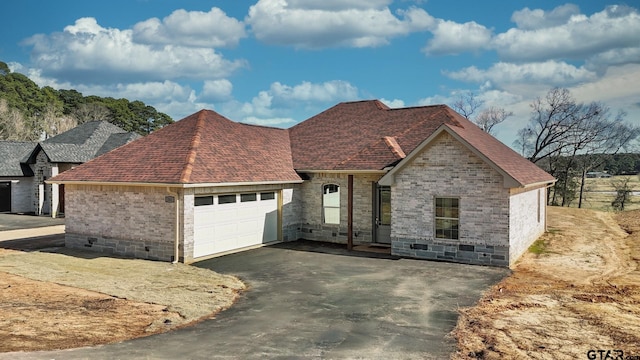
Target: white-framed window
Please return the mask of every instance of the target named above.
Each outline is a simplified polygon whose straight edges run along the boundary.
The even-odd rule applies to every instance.
[[[340,224],[340,186],[336,184],[327,184],[323,186],[323,195],[322,199],[323,209],[323,220],[325,224]]]
[[[453,197],[435,197],[435,237],[442,239],[450,239],[455,240],[459,239],[459,210],[460,202],[459,198]]]

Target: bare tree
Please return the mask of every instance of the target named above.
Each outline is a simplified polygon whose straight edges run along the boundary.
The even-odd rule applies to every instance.
[[[9,107],[5,99],[0,99],[0,139],[4,140],[23,141],[34,141],[38,140],[39,136],[38,132],[33,130],[33,124],[18,110]]]
[[[492,106],[481,111],[475,119],[474,122],[484,131],[493,135],[494,134],[493,127],[501,123],[509,117],[513,116],[513,112],[507,112],[504,108],[500,108]]]
[[[77,124],[82,124],[89,121],[111,121],[113,117],[111,111],[106,106],[96,103],[86,103],[88,104],[83,104],[73,111],[73,115],[77,120]]]
[[[43,131],[45,139],[51,137],[55,136],[63,132],[70,130],[78,125],[76,120],[73,116],[64,115],[53,106],[49,104],[42,115],[42,121]]]
[[[611,153],[616,152],[638,136],[640,132],[638,127],[624,123],[624,113],[618,113],[615,117],[611,117],[609,108],[601,103],[595,102],[585,104],[576,102],[568,90],[560,88],[554,88],[549,91],[544,99],[537,98],[531,105],[532,109],[532,116],[528,125],[519,131],[516,145],[523,148],[523,154],[529,158],[532,162],[546,165],[548,171],[558,179],[553,192],[552,204],[556,203],[556,195],[560,195],[562,199],[562,205],[568,205],[575,195],[575,191],[570,191],[570,186],[574,187],[576,172],[579,167],[576,160],[578,155],[590,153]]]
[[[469,91],[469,92],[458,95],[452,106],[452,108],[469,120],[471,120],[475,123],[483,130],[490,134],[494,135],[493,127],[497,125],[513,115],[513,112],[509,112],[502,108],[491,106],[478,112],[484,105],[484,101],[477,98],[473,92]],[[473,120],[471,117],[474,113],[478,113]]]
[[[483,106],[484,101],[478,99],[473,92],[470,91],[463,94],[459,94],[456,99],[452,105],[453,109],[468,119],[471,119],[471,117],[477,110]]]

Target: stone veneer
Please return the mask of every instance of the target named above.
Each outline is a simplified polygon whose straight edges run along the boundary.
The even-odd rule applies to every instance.
[[[297,238],[347,244],[348,214],[347,210],[348,204],[348,175],[340,173],[311,173],[306,175],[309,179],[299,186],[299,195],[296,195],[296,189],[294,189],[294,199],[300,203],[301,216],[298,229]],[[373,241],[373,189],[382,174],[355,174],[353,184],[353,244],[369,243]],[[340,224],[323,224],[323,206],[322,201],[323,187],[327,184],[336,184],[340,186]]]
[[[168,198],[169,194],[162,188],[122,186],[76,185],[66,185],[66,225],[65,246],[73,248],[82,248],[109,254],[132,256],[137,258],[170,261],[174,259],[175,233],[175,203]]]
[[[477,156],[447,133],[442,133],[425,149],[395,174],[395,182],[391,188],[392,218],[391,234],[392,240],[392,254],[425,259],[436,259],[466,263],[509,266],[509,189],[503,188],[503,177]],[[456,197],[460,200],[459,227],[459,240],[435,239],[434,222],[435,197]]]

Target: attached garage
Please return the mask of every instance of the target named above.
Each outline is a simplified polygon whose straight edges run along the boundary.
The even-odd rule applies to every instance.
[[[197,195],[194,200],[194,234],[193,257],[197,258],[277,241],[278,237],[278,194],[274,192],[253,192],[249,193],[243,193],[216,195]]]
[[[0,212],[11,212],[11,182],[0,182]]]

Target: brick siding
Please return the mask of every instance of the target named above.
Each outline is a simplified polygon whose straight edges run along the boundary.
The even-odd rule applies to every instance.
[[[297,238],[346,244],[348,226],[347,221],[348,215],[347,211],[348,203],[348,175],[336,173],[316,173],[308,174],[309,180],[300,185],[298,198],[301,204],[301,221]],[[373,187],[382,175],[379,174],[355,174],[353,184],[353,220],[354,244],[369,243],[373,241]],[[336,184],[340,186],[340,224],[323,224],[323,207],[322,200],[323,188],[327,184]]]
[[[174,221],[175,217],[175,203],[166,202],[166,189],[160,188],[117,186],[78,185],[66,185],[66,227],[65,246],[93,250],[104,253],[168,261],[173,260],[175,241]]]
[[[505,266],[509,266],[509,190],[504,188],[502,176],[451,136],[443,133],[428,147],[395,175],[395,183],[391,188],[392,218],[391,234],[392,240],[392,253],[396,255],[428,259],[437,259],[467,263]],[[460,227],[458,240],[436,239],[434,228],[434,197],[456,197],[460,199],[460,211],[459,215]]]

